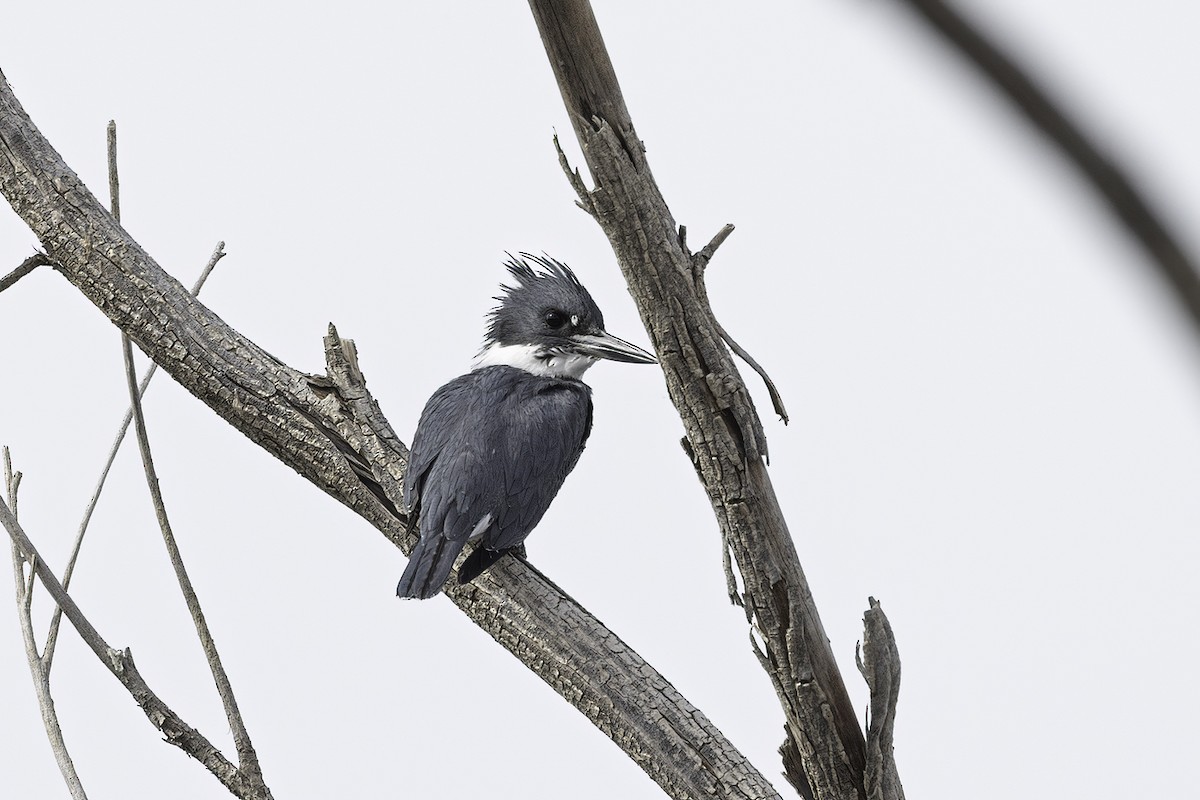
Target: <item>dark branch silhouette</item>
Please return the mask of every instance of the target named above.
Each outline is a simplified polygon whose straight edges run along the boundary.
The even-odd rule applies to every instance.
[[[1195,333],[1200,337],[1200,270],[1147,198],[1137,188],[1134,181],[1113,156],[1107,155],[1038,83],[1033,76],[952,4],[939,0],[898,0],[907,4],[968,59],[1042,133],[1053,142],[1106,202],[1131,236],[1140,243],[1190,317]]]

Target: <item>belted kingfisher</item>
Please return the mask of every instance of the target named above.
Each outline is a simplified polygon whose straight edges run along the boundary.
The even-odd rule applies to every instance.
[[[541,519],[584,449],[592,424],[591,389],[579,379],[599,358],[632,363],[657,363],[655,356],[604,331],[602,312],[568,266],[552,259],[524,254],[505,263],[516,284],[502,287],[499,305],[490,313],[485,341],[472,370],[439,388],[426,404],[415,433],[403,485],[403,502],[420,536],[396,591],[400,597],[430,598],[441,590],[458,555],[470,539],[479,544],[459,569],[458,583],[470,582],[512,549],[523,553],[522,543]]]

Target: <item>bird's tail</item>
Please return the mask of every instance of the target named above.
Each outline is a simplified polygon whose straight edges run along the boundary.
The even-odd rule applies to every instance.
[[[409,561],[397,587],[397,595],[404,598],[413,598],[426,599],[435,595],[439,592],[446,581],[456,558],[465,545],[465,540],[453,541],[441,536],[435,536],[428,539],[422,537],[411,554]]]

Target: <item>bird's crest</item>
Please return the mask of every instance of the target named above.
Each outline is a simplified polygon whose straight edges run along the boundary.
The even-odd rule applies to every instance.
[[[551,280],[558,280],[567,282],[575,287],[583,289],[582,285],[569,266],[545,254],[538,256],[521,251],[518,258],[507,252],[508,260],[504,265],[510,274],[517,279],[519,286],[500,285],[506,295],[493,298],[503,303],[514,291],[519,291],[521,287],[532,288],[540,281]],[[529,264],[530,260],[541,268],[538,272]]]
[[[505,266],[515,281],[501,285],[502,293],[494,298],[500,303],[488,314],[486,343],[531,344],[539,333],[543,313],[549,309],[557,309],[575,317],[589,328],[603,328],[603,316],[587,290],[567,265],[544,254],[540,256],[522,252],[516,257],[509,253]]]

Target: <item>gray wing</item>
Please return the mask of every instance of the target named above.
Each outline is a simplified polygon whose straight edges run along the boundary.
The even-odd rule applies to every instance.
[[[503,421],[496,423],[492,454],[483,469],[503,474],[503,490],[487,498],[488,506],[496,513],[495,523],[486,530],[482,545],[491,550],[505,550],[520,544],[539,522],[581,455],[590,432],[592,417],[590,391],[582,382],[547,379],[527,394],[509,395]]]
[[[591,427],[590,389],[580,382],[535,377],[509,367],[494,367],[478,370],[448,383],[434,394],[423,413],[414,441],[404,484],[404,504],[417,519],[421,538],[398,589],[400,595],[428,597],[437,592],[445,581],[456,557],[471,537],[482,536],[482,546],[490,550],[504,550],[520,543],[540,520],[582,451]]]

